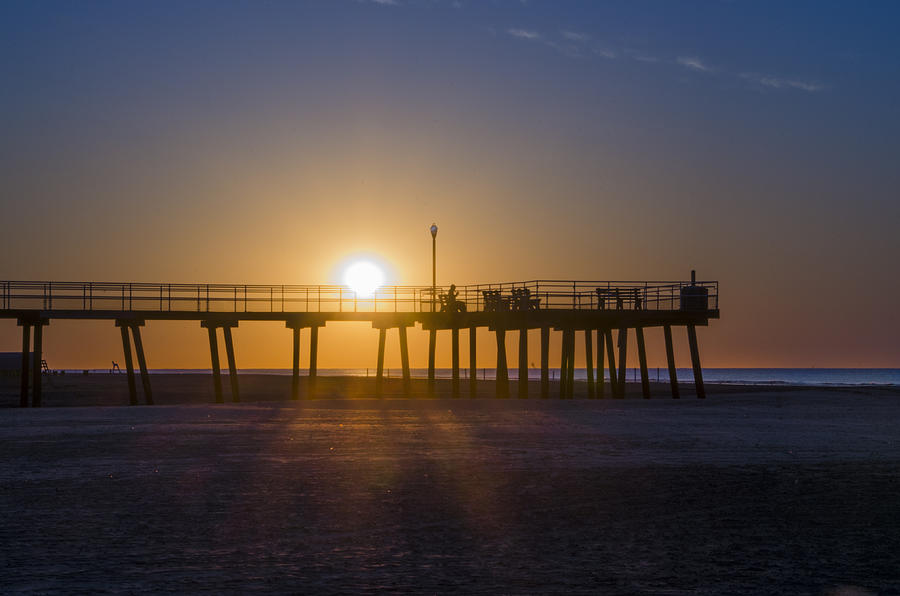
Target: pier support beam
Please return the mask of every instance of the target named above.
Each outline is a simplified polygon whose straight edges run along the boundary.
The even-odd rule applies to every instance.
[[[30,351],[31,343],[30,337],[31,333],[31,322],[18,321],[22,328],[22,350],[20,396],[20,407],[25,408],[29,406],[28,394],[29,390],[29,368],[32,360]]]
[[[603,399],[605,396],[605,390],[604,367],[605,363],[604,358],[605,351],[604,346],[604,339],[603,330],[598,329],[596,333],[597,341],[597,380],[596,395],[598,399]]]
[[[619,386],[618,393],[619,393],[618,398],[625,398],[627,370],[626,365],[628,329],[623,327],[619,331],[618,335],[619,359],[619,367],[618,382]]]
[[[222,388],[220,365],[216,327],[208,324],[207,328],[211,359],[211,363],[213,378],[215,397],[215,403],[224,403]]]
[[[642,389],[642,395],[644,399],[649,399],[651,396],[650,391],[648,370],[647,363],[644,333],[642,327],[639,326],[635,328],[640,368]]]
[[[471,326],[469,329],[469,385],[470,397],[473,398],[477,396],[477,351],[476,347],[477,331],[477,327]]]
[[[675,364],[671,325],[664,325],[664,334],[667,359],[672,398],[677,399],[680,397]]]
[[[495,328],[497,347],[496,382],[496,397],[501,398],[509,398],[509,386],[506,347],[506,328]]]
[[[229,377],[233,402],[240,402],[239,388],[232,335],[230,326],[227,325],[223,327],[223,332],[226,350],[226,354],[229,370]]]
[[[127,378],[129,393],[129,401],[130,405],[136,405],[138,404],[132,354],[127,324],[118,324],[120,329],[127,374]]]
[[[452,369],[451,376],[451,394],[453,398],[459,398],[460,384],[459,340],[459,328],[454,326],[451,330],[451,359]]]
[[[429,395],[433,396],[435,389],[435,370],[436,348],[436,329],[429,329],[428,363],[428,387]]]
[[[585,356],[586,360],[585,364],[586,372],[588,398],[592,399],[596,398],[594,380],[594,363],[592,346],[593,348],[593,332],[589,329],[584,329],[585,349]]]
[[[154,404],[150,379],[140,330],[141,325],[135,322],[131,327],[131,332],[133,337],[136,354],[140,371],[143,391],[146,405],[152,405]]]
[[[518,356],[518,397],[523,399],[528,398],[528,328],[520,328],[519,333]]]
[[[310,357],[308,379],[308,397],[311,398],[315,397],[315,393],[317,378],[317,366],[319,326],[317,323],[310,326]]]
[[[619,388],[615,357],[615,352],[611,329],[605,329],[604,334],[606,341],[606,352],[608,363],[608,368],[610,383],[610,391],[613,398],[619,398]]]
[[[31,407],[41,407],[42,396],[42,328],[49,324],[49,319],[36,318],[21,318],[17,320],[17,324],[22,327],[22,350],[20,392],[20,407],[29,407],[29,379],[32,387]],[[30,347],[33,341],[33,348]]]
[[[401,362],[404,387],[404,392],[408,398],[412,387],[410,385],[411,381],[408,346],[407,339],[407,328],[401,325],[398,328],[400,348]]]
[[[574,382],[575,360],[575,329],[569,330],[568,344],[568,374],[566,386],[567,392],[567,399],[574,399]]]
[[[702,374],[696,330],[694,325],[688,325],[687,329],[695,383],[697,397],[701,399],[705,399],[705,389]]]
[[[291,327],[292,333],[292,377],[291,400],[299,400],[299,387],[300,383],[299,379],[300,357],[300,332],[301,328],[298,326]]]
[[[545,326],[540,328],[541,354],[541,398],[545,399],[549,398],[549,344],[550,328]]]
[[[384,361],[386,337],[386,328],[379,328],[379,336],[377,360],[376,381],[376,396],[380,398],[382,395],[384,371]]]
[[[560,349],[561,361],[560,359],[559,384],[559,399],[566,399],[568,394],[567,388],[568,376],[569,349],[568,338],[569,330],[563,328]]]

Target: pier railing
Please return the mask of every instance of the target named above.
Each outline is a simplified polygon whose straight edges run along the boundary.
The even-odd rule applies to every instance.
[[[636,310],[669,311],[690,309],[698,311],[696,297],[702,297],[700,310],[718,310],[718,282],[588,281],[534,280],[521,282],[457,286],[455,298],[448,299],[449,286],[382,286],[370,295],[360,295],[345,285],[258,285],[78,282],[0,281],[0,310],[156,312],[236,313],[253,312],[439,312],[443,310],[465,310],[469,312],[539,310]],[[694,297],[695,301],[688,303],[684,296]]]

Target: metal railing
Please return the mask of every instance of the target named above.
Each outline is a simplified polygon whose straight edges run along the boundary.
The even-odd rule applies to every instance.
[[[357,295],[350,287],[335,285],[260,285],[76,282],[0,281],[0,310],[168,312],[210,313],[373,312],[439,312],[443,310],[464,310],[468,312],[541,310],[718,310],[718,282],[584,281],[534,280],[522,282],[457,286],[454,300],[447,300],[449,286],[383,286],[370,295]],[[686,295],[693,297],[693,303],[683,299]]]

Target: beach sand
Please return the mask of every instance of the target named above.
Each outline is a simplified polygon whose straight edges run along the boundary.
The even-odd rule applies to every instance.
[[[900,392],[895,388],[785,388],[709,387],[710,399],[541,400],[451,399],[332,399],[331,395],[368,395],[373,380],[319,378],[320,400],[289,401],[290,377],[241,375],[242,404],[212,405],[211,379],[203,375],[153,375],[157,407],[128,407],[124,376],[69,376],[46,379],[45,404],[84,406],[34,409],[0,408],[0,561],[0,587],[4,591],[249,593],[254,592],[425,592],[647,594],[819,594],[900,593]],[[2,405],[17,403],[15,378],[0,382]],[[398,394],[400,382],[392,379],[386,390]]]

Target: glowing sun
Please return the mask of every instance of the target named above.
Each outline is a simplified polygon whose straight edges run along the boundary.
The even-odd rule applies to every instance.
[[[376,265],[368,261],[359,261],[348,266],[344,273],[343,277],[344,283],[348,286],[360,297],[365,297],[370,296],[384,283],[385,277],[383,271]]]

